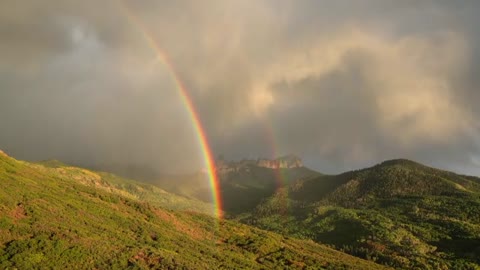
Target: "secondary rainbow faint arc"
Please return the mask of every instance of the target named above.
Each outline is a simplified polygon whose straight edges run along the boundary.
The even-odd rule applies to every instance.
[[[148,45],[155,53],[157,60],[163,64],[170,74],[173,80],[190,117],[198,139],[207,171],[212,194],[216,217],[222,218],[222,208],[220,192],[218,178],[216,173],[214,161],[205,132],[198,113],[188,92],[185,86],[177,74],[173,64],[169,59],[167,55],[158,44],[153,36],[143,24],[139,18],[121,1],[119,1],[121,7],[128,19],[141,33]]]
[[[265,121],[264,129],[267,140],[270,147],[271,153],[271,158],[275,159],[279,158],[279,154],[277,150],[277,146],[278,144],[274,135],[274,127],[272,121],[268,120],[269,121]],[[282,174],[282,170],[279,165],[278,167],[273,169],[277,186],[277,190],[278,192],[281,188],[285,188],[287,184],[286,177]],[[282,203],[283,203],[282,208],[280,214],[285,217],[286,217],[288,210],[288,202],[286,198],[285,199]]]

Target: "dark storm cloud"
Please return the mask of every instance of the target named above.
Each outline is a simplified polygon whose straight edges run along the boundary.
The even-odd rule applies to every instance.
[[[308,165],[329,172],[364,166],[387,158],[406,157],[434,165],[478,173],[480,112],[476,104],[480,99],[478,72],[480,67],[478,17],[479,4],[475,1],[310,1],[78,1],[50,1],[5,1],[0,4],[0,118],[0,147],[18,158],[37,159],[57,158],[70,162],[91,165],[106,163],[132,164],[153,167],[160,171],[194,170],[202,165],[196,136],[169,72],[163,64],[156,61],[154,53],[142,36],[140,29],[127,19],[124,6],[139,18],[169,57],[196,104],[215,153],[231,158],[255,157],[294,153],[304,156]]]

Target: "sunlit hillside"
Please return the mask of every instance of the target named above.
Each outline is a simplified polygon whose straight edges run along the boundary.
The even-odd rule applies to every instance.
[[[0,161],[0,268],[5,269],[218,269],[321,269],[382,269],[382,266],[344,254],[313,242],[278,235],[234,222],[216,219],[208,215],[197,212],[206,210],[201,204],[167,193],[148,185],[121,179],[109,174],[99,174],[88,170],[66,166],[57,162],[49,162],[44,165],[18,161],[1,153]],[[168,210],[173,204],[177,210]]]

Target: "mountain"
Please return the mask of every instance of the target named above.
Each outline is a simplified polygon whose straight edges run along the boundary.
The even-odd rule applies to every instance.
[[[454,173],[429,167],[409,160],[400,159],[386,161],[370,168],[348,172],[338,175],[322,175],[317,177],[297,180],[279,189],[271,196],[265,198],[247,214],[236,216],[239,221],[273,231],[330,245],[339,250],[386,265],[406,269],[479,269],[480,262],[480,178],[460,175]]]
[[[290,154],[291,155],[284,156],[273,160],[265,159],[259,159],[257,162],[257,166],[262,167],[273,169],[284,169],[299,168],[303,167],[303,163],[301,159],[298,157],[294,155]]]
[[[57,161],[34,163],[16,160],[0,151],[0,269],[276,269],[383,269],[383,266],[351,256],[307,240],[301,240],[265,231],[232,221],[216,219],[203,213],[204,207],[192,208],[196,211],[185,211],[199,202],[170,194],[155,187],[107,174],[69,166]]]
[[[321,174],[308,168],[304,167],[301,159],[294,155],[288,155],[274,159],[258,159],[252,160],[246,159],[238,161],[227,161],[222,158],[217,159],[215,163],[216,170],[220,183],[220,189],[221,197],[225,198],[223,207],[227,214],[239,214],[251,210],[265,198],[274,194],[278,187],[300,179],[307,179],[319,176]],[[193,198],[199,200],[210,203],[212,202],[211,189],[208,179],[208,175],[203,172],[180,175],[160,175],[150,178],[142,178],[144,181],[162,188],[169,192],[189,198]],[[143,177],[146,173],[139,173],[138,175]],[[144,170],[147,172],[153,170]]]
[[[298,180],[314,178],[322,174],[304,167],[302,161],[295,156],[291,155],[271,160],[266,159],[250,160],[232,161],[228,162],[224,161],[217,161],[217,171],[220,181],[221,195],[224,200],[224,208],[227,213],[234,214],[239,214],[251,210],[266,197],[273,195],[278,188]]]
[[[350,207],[367,204],[371,200],[382,198],[386,199],[397,196],[401,196],[456,195],[476,193],[480,192],[480,178],[458,175],[454,173],[433,168],[412,161],[401,159],[383,162],[371,168],[344,173],[337,176],[322,176],[315,179],[310,179],[297,181],[292,187],[292,197],[311,202],[318,201],[327,201],[327,202]]]
[[[275,169],[285,169],[300,168],[304,167],[302,160],[298,157],[292,154],[284,156],[274,159],[267,159],[263,158],[255,160],[246,159],[239,161],[226,161],[221,157],[216,160],[216,168],[219,173],[223,174],[244,169],[251,166],[264,168]]]

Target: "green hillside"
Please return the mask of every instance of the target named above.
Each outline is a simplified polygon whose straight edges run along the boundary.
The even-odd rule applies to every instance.
[[[339,250],[386,265],[407,269],[478,269],[480,262],[480,183],[479,179],[432,168],[407,160],[392,160],[367,169],[349,172],[334,176],[321,176],[314,179],[299,180],[284,188],[280,189],[272,196],[263,200],[250,214],[236,217],[244,222],[288,235],[304,238],[331,245]]]
[[[36,170],[53,173],[62,178],[73,179],[78,183],[111,193],[120,195],[133,200],[142,201],[147,201],[153,205],[172,210],[188,210],[212,215],[214,212],[213,204],[203,202],[198,200],[177,195],[168,192],[155,186],[123,178],[110,173],[100,172],[96,172],[81,168],[70,166],[56,160],[50,160],[36,163],[44,166],[36,166]]]
[[[286,237],[230,221],[220,221],[202,213],[169,210],[165,207],[179,204],[184,209],[194,205],[187,199],[172,195],[150,186],[118,178],[109,174],[98,173],[57,163],[44,165],[18,161],[0,153],[0,269],[323,269],[382,269],[382,266],[344,254],[313,242]]]

